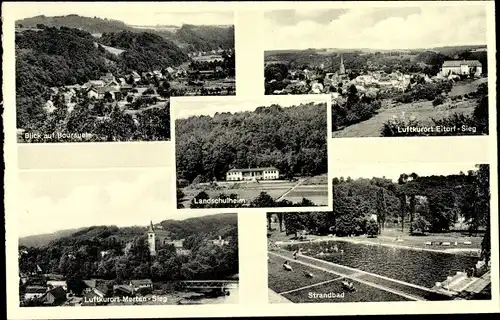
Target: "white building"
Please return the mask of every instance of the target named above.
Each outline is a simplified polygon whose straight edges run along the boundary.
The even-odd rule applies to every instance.
[[[237,169],[232,169],[227,172],[226,177],[226,181],[238,181],[261,180],[275,180],[279,178],[279,170],[274,167],[267,167],[265,168],[259,168]]]

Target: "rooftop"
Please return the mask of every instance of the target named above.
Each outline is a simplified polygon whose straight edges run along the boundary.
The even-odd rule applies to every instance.
[[[278,171],[278,169],[274,167],[265,167],[261,168],[255,168],[241,169],[233,168],[235,169],[231,169],[227,172],[256,172],[272,170]]]
[[[461,65],[465,65],[477,67],[481,67],[483,65],[477,60],[450,60],[448,61],[444,61],[443,63],[443,67],[460,67]]]

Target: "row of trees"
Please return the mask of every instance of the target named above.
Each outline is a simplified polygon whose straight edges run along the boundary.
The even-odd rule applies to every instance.
[[[466,174],[462,172],[457,175],[420,177],[416,174],[401,174],[397,182],[383,178],[361,179],[353,180],[349,178],[333,179],[333,211],[317,213],[276,213],[281,228],[284,223],[287,233],[296,233],[305,229],[318,234],[335,234],[339,236],[344,236],[365,234],[372,235],[379,233],[386,227],[386,222],[395,223],[401,227],[401,231],[409,230],[410,234],[420,234],[428,232],[446,232],[452,230],[457,222],[462,219],[470,232],[487,231],[483,243],[483,254],[489,256],[490,209],[489,165],[482,164],[475,170],[471,170]],[[378,226],[373,226],[374,214],[377,218]],[[268,213],[269,222],[274,213]]]
[[[55,110],[51,113],[42,112],[39,116],[33,119],[19,138],[22,142],[71,142],[80,141],[80,137],[70,136],[72,134],[90,134],[91,138],[83,138],[83,141],[164,141],[170,139],[170,110],[168,101],[163,108],[153,108],[133,114],[126,113],[116,105],[88,99],[84,99],[74,106],[71,112],[61,99],[55,99],[54,104]],[[26,136],[31,133],[41,134],[40,138]]]
[[[304,198],[299,202],[294,203],[285,199],[277,201],[265,192],[261,192],[258,196],[249,203],[222,203],[224,202],[209,204],[204,204],[203,201],[211,198],[205,191],[201,191],[190,201],[190,208],[235,208],[250,207],[261,208],[284,207],[312,207],[316,205],[308,199]],[[238,200],[239,198],[237,194],[234,193],[228,194],[221,193],[215,198],[223,200],[227,199]],[[177,189],[177,208],[184,208],[183,202],[185,195],[180,189]]]
[[[327,112],[325,104],[308,103],[290,107],[281,107],[277,105],[266,107],[259,107],[253,112],[248,111],[235,113],[216,113],[213,117],[207,116],[193,116],[186,119],[176,119],[176,155],[177,177],[191,182],[198,177],[197,181],[201,182],[217,180],[225,180],[226,172],[232,168],[266,167],[275,166],[284,175],[302,175],[307,176],[321,174],[327,172]]]

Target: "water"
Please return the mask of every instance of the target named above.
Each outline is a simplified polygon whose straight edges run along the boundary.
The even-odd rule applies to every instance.
[[[226,290],[230,293],[228,294],[230,295],[213,298],[203,298],[199,300],[196,301],[200,303],[201,304],[236,304],[239,302],[238,299],[238,288],[229,288]]]
[[[357,244],[343,241],[327,241],[329,242],[291,245],[286,248],[293,251],[299,248],[310,251],[303,254],[342,265],[358,269],[391,278],[426,287],[431,289],[435,284],[435,282],[442,282],[450,275],[454,275],[458,271],[463,271],[468,268],[472,267],[477,263],[477,258],[436,252],[420,251],[376,245]],[[345,252],[339,253],[326,252],[326,247],[331,252],[335,245]],[[322,251],[326,254],[322,258],[315,255]]]

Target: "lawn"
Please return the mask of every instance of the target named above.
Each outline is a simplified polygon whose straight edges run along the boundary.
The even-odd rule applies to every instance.
[[[401,301],[411,301],[411,300],[393,293],[370,286],[364,284],[353,280],[356,291],[352,292],[345,291],[342,286],[340,280],[339,280],[310,288],[285,294],[282,296],[296,303],[329,303],[364,302],[378,302]],[[314,293],[321,294],[326,294],[330,293],[341,294],[343,293],[343,297],[323,298],[319,298],[309,295]]]
[[[469,98],[469,100],[454,102],[452,108],[448,103],[435,107],[432,105],[432,101],[422,101],[405,104],[401,104],[391,108],[381,108],[375,116],[367,120],[347,127],[341,130],[333,132],[333,138],[346,137],[380,137],[384,123],[396,117],[400,118],[403,117],[407,119],[413,116],[423,125],[433,125],[432,119],[441,119],[457,113],[463,113],[470,116],[477,104],[475,100]]]
[[[269,254],[268,269],[268,286],[277,293],[281,293],[318,283],[339,278],[340,276],[300,264],[292,260],[288,260],[294,271],[286,271],[282,266],[285,260]],[[312,278],[306,277],[303,272],[305,271],[312,273],[315,276]]]
[[[408,299],[392,293],[366,285],[356,281],[353,281],[357,290],[354,292],[347,292],[342,288],[340,276],[300,264],[292,260],[288,260],[294,271],[285,271],[282,266],[284,259],[270,255],[268,266],[268,285],[270,289],[278,293],[284,293],[282,296],[296,303],[321,303],[325,302],[329,303],[340,302],[363,302],[386,301],[407,301]],[[331,298],[323,298],[313,297],[313,293],[321,294],[334,293],[339,295],[343,293],[343,297],[335,296]],[[316,284],[319,285],[288,293],[285,292]],[[311,272],[315,278],[309,278],[304,275],[304,271]],[[323,284],[319,283],[331,281]]]
[[[279,198],[297,184],[297,182],[282,181],[250,182],[239,183],[233,182],[219,182],[218,187],[214,188],[207,186],[195,189],[191,187],[187,187],[182,190],[185,195],[183,203],[185,207],[189,206],[190,202],[199,192],[204,191],[212,198],[216,198],[222,193],[227,195],[232,194],[237,194],[240,199],[245,199],[249,203],[260,195],[261,192],[265,192],[275,199]],[[317,205],[328,206],[328,184],[315,184],[313,185],[300,185],[285,196],[284,199],[295,202],[300,202],[303,198],[307,198]]]

